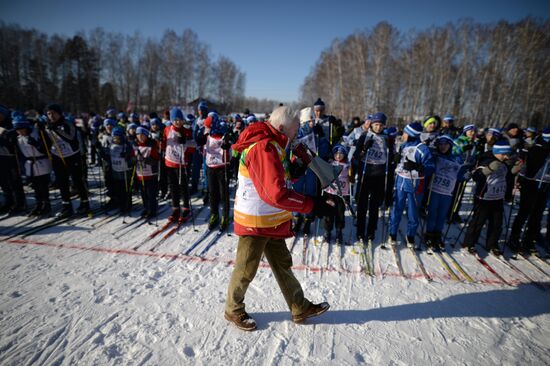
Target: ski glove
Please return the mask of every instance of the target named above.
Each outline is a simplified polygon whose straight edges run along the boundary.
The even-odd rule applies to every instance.
[[[363,146],[363,151],[365,151],[365,152],[372,147],[374,142],[372,138],[367,140],[366,140]]]
[[[416,162],[415,162],[408,159],[404,162],[403,166],[404,170],[408,171],[412,171],[415,170],[419,172],[420,172],[424,169],[422,169],[422,165]]]
[[[311,163],[312,157],[310,153],[308,148],[304,144],[300,143],[292,150],[293,154],[302,161],[303,165],[307,166]]]
[[[327,197],[322,196],[320,197],[313,197],[314,203],[314,207],[311,213],[320,218],[327,216],[332,216],[335,211],[335,202],[331,199]]]

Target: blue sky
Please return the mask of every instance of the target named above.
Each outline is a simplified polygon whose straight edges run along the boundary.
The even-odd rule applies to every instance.
[[[423,29],[464,18],[473,18],[476,22],[489,23],[503,19],[514,21],[529,15],[545,18],[550,18],[550,0],[459,0],[451,1],[419,0],[379,0],[349,1],[345,0],[291,1],[286,0],[272,1],[192,1],[160,0],[146,2],[119,0],[95,0],[91,1],[67,0],[48,1],[42,0],[0,0],[1,8],[0,19],[8,23],[16,23],[26,28],[35,28],[49,34],[73,35],[77,31],[91,29],[99,26],[109,31],[131,34],[138,30],[146,37],[160,38],[165,29],[170,28],[179,33],[186,28],[194,29],[201,41],[209,45],[214,56],[221,54],[233,60],[246,75],[246,95],[283,101],[298,100],[300,86],[324,49],[336,38],[343,38],[357,30],[371,28],[381,21],[387,21],[401,30]]]

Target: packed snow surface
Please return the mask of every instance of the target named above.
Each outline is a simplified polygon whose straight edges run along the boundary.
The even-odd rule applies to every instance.
[[[225,297],[238,241],[235,235],[222,235],[202,257],[198,256],[214,233],[188,255],[182,255],[207,228],[208,208],[198,212],[199,202],[194,200],[196,223],[189,221],[152,251],[164,233],[144,243],[145,238],[156,229],[155,222],[141,224],[118,238],[124,223],[135,219],[119,217],[106,223],[103,215],[50,228],[28,236],[2,237],[0,244],[0,365],[171,365],[291,365],[296,364],[333,365],[550,365],[550,292],[544,289],[549,285],[550,266],[545,259],[531,258],[531,263],[521,257],[513,263],[521,273],[495,257],[485,256],[486,260],[502,279],[498,278],[466,251],[450,247],[460,230],[453,226],[447,244],[449,254],[475,282],[471,283],[452,265],[457,278],[452,278],[436,256],[420,252],[419,257],[433,281],[428,282],[422,275],[409,249],[400,243],[398,254],[402,260],[405,278],[399,274],[392,251],[380,249],[380,237],[374,241],[374,278],[364,274],[360,247],[328,245],[311,239],[303,262],[303,240],[297,240],[293,248],[294,270],[308,298],[314,302],[327,301],[332,305],[328,312],[301,325],[294,324],[267,262],[262,263],[246,297],[247,310],[258,323],[258,331],[244,332],[229,324],[223,317]],[[23,217],[13,217],[0,221],[0,233],[10,231]],[[158,228],[165,223],[169,211],[164,208],[158,221]],[[346,226],[345,241],[350,237],[351,219]],[[292,248],[293,238],[286,242]]]

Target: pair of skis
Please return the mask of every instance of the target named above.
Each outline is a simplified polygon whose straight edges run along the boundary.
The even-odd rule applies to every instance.
[[[363,263],[363,269],[365,274],[369,276],[374,276],[375,274],[373,256],[373,247],[372,240],[368,240],[366,246],[363,239],[359,239],[354,245],[352,251],[353,254],[359,254]],[[359,251],[356,250],[356,247],[359,247]]]
[[[216,235],[212,236],[203,249],[199,253],[194,255],[203,258],[207,253],[217,242],[224,234],[231,235],[227,232],[227,228],[223,229],[221,228],[216,231]],[[190,247],[182,253],[186,256],[189,256],[197,247],[207,239],[214,230],[209,229],[203,233],[200,237],[196,239]]]

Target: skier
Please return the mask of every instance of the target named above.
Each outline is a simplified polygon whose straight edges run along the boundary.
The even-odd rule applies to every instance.
[[[443,117],[442,124],[440,131],[441,136],[442,135],[447,135],[454,139],[457,138],[460,133],[460,131],[454,124],[455,119],[453,115],[448,114]]]
[[[515,253],[522,252],[528,254],[532,252],[536,253],[534,245],[541,228],[541,221],[545,207],[546,201],[546,196],[550,186],[550,128],[546,127],[543,131],[543,135],[537,137],[529,150],[524,150],[521,156],[523,163],[518,179],[520,188],[520,200],[518,213],[513,223],[509,243],[511,250]],[[520,240],[522,228],[527,220],[527,226],[523,236],[523,240]]]
[[[14,118],[13,125],[18,134],[17,143],[18,150],[24,161],[24,174],[29,178],[35,193],[36,201],[35,207],[29,214],[29,216],[37,216],[48,215],[52,212],[49,197],[49,180],[52,166],[48,156],[47,147],[41,139],[38,132],[24,116],[21,115]]]
[[[378,221],[379,209],[385,197],[388,169],[388,162],[394,159],[394,146],[383,133],[387,118],[384,113],[378,112],[372,116],[370,128],[361,135],[356,145],[356,150],[354,158],[357,162],[358,171],[357,206],[357,232],[356,236],[358,241],[365,240],[370,241],[374,240]],[[365,229],[367,208],[369,213],[368,223],[365,238]]]
[[[242,330],[250,331],[256,329],[256,323],[245,310],[245,297],[248,287],[255,276],[263,254],[269,263],[292,315],[292,320],[296,323],[303,323],[307,318],[319,315],[328,310],[329,303],[313,304],[305,298],[300,284],[292,272],[292,259],[284,239],[292,236],[291,225],[291,211],[306,213],[315,210],[324,214],[333,208],[321,197],[314,199],[305,197],[288,188],[286,182],[289,176],[285,161],[285,148],[296,136],[299,126],[299,120],[290,108],[284,106],[275,109],[267,123],[257,123],[247,128],[232,147],[243,153],[239,170],[239,179],[234,208],[235,232],[239,237],[235,263],[228,289],[225,311],[225,318]]]
[[[170,116],[171,126],[165,129],[162,144],[162,148],[165,154],[165,161],[172,202],[172,213],[169,218],[170,221],[183,221],[188,219],[190,214],[190,200],[184,155],[185,133],[183,126],[184,118],[182,111],[175,107],[170,110]],[[183,208],[180,209],[180,198],[183,198]]]
[[[395,171],[397,176],[395,183],[394,203],[391,211],[389,229],[390,245],[397,246],[397,233],[405,204],[407,203],[408,222],[406,238],[408,247],[413,247],[415,242],[415,236],[419,223],[418,211],[425,189],[425,180],[431,176],[435,167],[433,157],[428,146],[420,141],[420,136],[422,132],[422,125],[415,121],[406,126],[403,133],[403,143],[400,145],[398,154],[396,154],[395,160],[399,162]]]
[[[508,168],[504,161],[513,153],[508,140],[502,139],[495,142],[491,150],[486,152],[480,157],[479,164],[472,176],[476,184],[474,200],[473,214],[468,226],[462,246],[466,248],[473,253],[475,252],[475,245],[479,237],[484,224],[488,220],[486,248],[489,251],[498,256],[502,253],[498,247],[498,240],[501,234],[503,218],[503,206],[506,189],[506,176]]]
[[[138,127],[136,131],[136,142],[133,147],[133,155],[136,159],[136,177],[139,182],[144,209],[140,216],[150,219],[156,217],[157,213],[158,177],[157,179],[160,157],[158,144],[156,140],[150,138],[150,133],[145,127]]]
[[[202,154],[203,150],[202,145],[197,144],[196,150],[193,156],[191,183],[192,189],[198,189],[199,179],[200,181],[201,170],[203,170],[205,179],[202,189],[203,201],[205,205],[208,203],[208,198],[207,181],[206,168]],[[198,137],[204,133],[204,123],[209,114],[207,102],[203,101],[200,101],[197,107],[198,115],[193,124],[193,137],[196,143]]]
[[[464,126],[462,134],[454,140],[453,150],[453,154],[461,156],[462,159],[465,165],[465,171],[472,172],[477,164],[477,159],[480,154],[480,150],[476,138],[476,126],[472,124],[469,124]],[[448,224],[454,223],[462,223],[462,219],[459,214],[462,202],[463,195],[466,183],[469,179],[469,177],[458,184],[456,184],[453,193],[452,203],[447,214],[447,218]]]
[[[435,171],[430,180],[430,184],[428,194],[428,212],[426,230],[424,237],[427,248],[444,250],[444,244],[442,240],[442,232],[444,225],[446,216],[453,201],[452,194],[458,179],[463,180],[464,171],[461,170],[462,158],[458,155],[454,154],[452,150],[453,142],[452,136],[442,135],[435,139],[435,148],[433,152],[435,167]]]
[[[44,136],[50,150],[52,158],[52,163],[56,178],[56,182],[60,190],[62,199],[62,209],[57,216],[61,218],[70,216],[74,214],[71,202],[71,197],[69,185],[69,175],[71,176],[73,183],[77,190],[80,198],[80,205],[77,210],[77,214],[87,214],[90,210],[87,191],[84,179],[84,175],[79,147],[79,141],[75,125],[65,120],[61,106],[57,104],[51,104],[46,107],[47,115],[49,120],[45,127],[45,130],[39,132]]]
[[[23,189],[23,185],[21,180],[20,167],[15,151],[17,132],[13,129],[10,111],[5,107],[0,105],[0,168],[2,173],[0,175],[0,185],[4,195],[4,204],[0,209],[0,213],[17,214],[24,211],[26,207],[25,197]]]
[[[350,202],[350,165],[347,158],[348,154],[348,150],[342,145],[338,144],[332,149],[333,155],[333,159],[331,162],[332,165],[342,168],[338,177],[338,179],[339,189],[332,185],[324,189],[324,195],[328,197],[327,199],[335,203],[335,208],[331,214],[324,217],[324,227],[325,231],[323,240],[330,244],[331,238],[331,232],[334,225],[336,229],[336,244],[341,245],[343,244],[343,231],[345,227],[345,221],[346,199],[348,206]]]
[[[229,224],[229,170],[230,146],[234,141],[230,140],[227,122],[221,120],[216,112],[210,112],[204,124],[205,127],[203,135],[197,138],[197,143],[204,146],[204,156],[207,167],[209,199],[210,207],[209,230],[213,230],[219,224],[221,230],[226,230]],[[219,209],[220,201],[222,205],[222,217],[220,223]]]
[[[106,195],[110,198],[105,207],[108,210],[116,207],[114,189],[113,185],[111,160],[110,159],[110,151],[112,143],[112,131],[117,125],[115,120],[107,118],[103,122],[103,130],[99,133],[97,143],[98,154],[100,159],[99,164],[101,164],[104,176],[104,180],[106,188]]]
[[[436,137],[440,135],[439,129],[441,125],[441,118],[436,115],[428,116],[423,122],[423,131],[420,136],[420,141],[432,149],[434,146],[434,142]]]
[[[314,118],[313,121],[315,126],[319,126],[319,128],[322,128],[324,137],[328,138],[331,149],[333,145],[334,145],[339,143],[345,131],[341,120],[337,120],[334,116],[325,114],[325,103],[319,97],[313,107]],[[317,134],[321,134],[318,131]]]
[[[131,183],[133,175],[130,162],[133,151],[131,144],[126,140],[124,130],[117,126],[112,130],[112,142],[109,151],[109,158],[111,167],[113,194],[113,198],[121,214],[127,214],[131,208],[131,192],[132,190]]]

